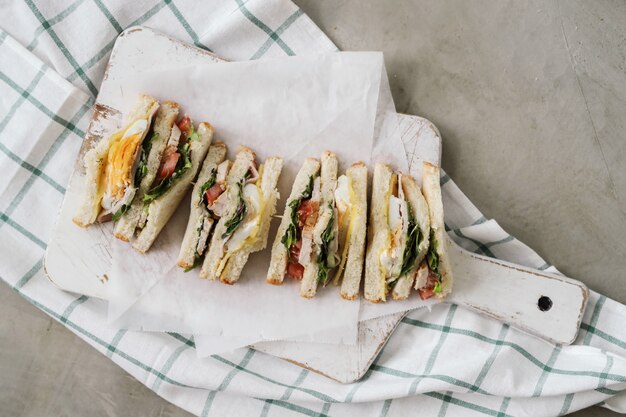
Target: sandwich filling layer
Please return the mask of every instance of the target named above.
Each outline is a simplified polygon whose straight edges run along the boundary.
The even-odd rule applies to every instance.
[[[148,192],[146,192],[143,198],[144,208],[142,215],[138,223],[138,228],[142,229],[145,225],[148,215],[149,207],[152,202],[167,192],[172,186],[186,171],[192,167],[191,156],[191,142],[199,138],[190,119],[188,116],[184,116],[177,124],[173,126],[164,151],[160,163],[155,180]]]
[[[233,254],[256,243],[259,237],[262,215],[265,208],[265,201],[262,189],[262,182],[263,164],[257,171],[256,164],[252,161],[243,179],[235,185],[237,192],[236,208],[225,224],[226,229],[221,237],[222,251],[223,256],[217,268],[217,276],[220,276],[228,261]],[[228,193],[222,193],[215,201],[218,215],[223,216],[222,208],[227,206]]]
[[[150,138],[147,134],[150,127],[151,114],[145,114],[129,123],[125,129],[115,134],[111,141],[105,162],[101,169],[99,179],[99,196],[102,208],[113,216],[114,220],[118,219],[129,207],[135,195],[137,188],[136,174],[142,150],[142,142],[149,142]]]
[[[335,204],[337,209],[338,221],[338,246],[341,253],[339,266],[335,274],[333,281],[334,285],[338,285],[342,277],[348,257],[349,249],[349,244],[357,219],[357,215],[356,211],[358,210],[356,193],[354,191],[351,178],[346,175],[341,175],[337,181],[337,187],[335,191]]]
[[[295,198],[287,204],[291,209],[291,215],[290,222],[285,233],[282,238],[281,241],[288,251],[288,260],[286,270],[286,274],[292,278],[297,279],[302,279],[304,273],[304,269],[311,261],[313,253],[313,231],[319,215],[320,193],[320,176],[310,176],[308,184],[299,198]]]
[[[426,277],[425,284],[418,289],[419,294],[422,299],[428,299],[443,291],[442,278],[442,273],[440,265],[440,259],[438,249],[438,243],[435,237],[434,231],[431,228],[430,235],[430,244],[425,261],[428,268],[428,273]]]
[[[226,177],[228,173],[229,161],[224,161],[212,170],[208,179],[201,185],[198,206],[202,213],[198,218],[196,225],[197,238],[195,248],[195,260],[194,264],[190,269],[198,265],[204,254],[208,246],[213,227],[223,213],[223,206],[215,205],[226,189]]]
[[[387,202],[387,243],[380,253],[379,263],[387,288],[392,287],[400,277],[415,271],[419,245],[422,237],[411,206],[407,200],[402,185],[402,174],[393,174]]]

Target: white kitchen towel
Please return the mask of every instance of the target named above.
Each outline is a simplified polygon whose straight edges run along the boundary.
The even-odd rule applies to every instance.
[[[626,411],[623,393],[626,388],[626,307],[592,291],[579,337],[573,346],[556,346],[459,307],[445,304],[408,313],[361,382],[343,385],[279,359],[247,349],[197,360],[192,339],[180,334],[131,332],[107,327],[105,302],[59,291],[46,280],[41,262],[50,231],[90,115],[90,109],[116,35],[129,25],[144,24],[229,58],[238,60],[336,50],[331,41],[290,1],[235,0],[203,2],[179,1],[114,1],[35,2],[29,0],[0,3],[1,27],[0,36],[0,167],[4,175],[0,185],[0,275],[17,293],[60,322],[164,398],[198,415],[277,416],[320,416],[343,415],[366,416],[441,415],[548,416],[563,414],[598,403],[620,411]],[[550,268],[537,254],[502,230],[494,220],[486,220],[444,173],[442,180],[447,225],[453,240],[472,251],[542,269]]]

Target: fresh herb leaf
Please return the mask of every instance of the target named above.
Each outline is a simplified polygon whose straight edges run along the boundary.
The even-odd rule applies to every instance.
[[[288,206],[292,209],[291,216],[291,220],[284,235],[281,240],[281,243],[283,243],[287,249],[289,251],[294,244],[296,243],[297,239],[297,210],[301,203],[301,199],[295,199],[290,202]]]
[[[326,227],[321,235],[321,239],[322,243],[320,249],[317,260],[318,264],[318,282],[325,286],[328,281],[328,271],[335,266],[334,255],[329,253],[329,248],[331,243],[334,238],[333,228],[334,222],[334,212],[332,205],[328,204],[331,211],[331,216]]]
[[[229,236],[234,232],[244,219],[246,215],[247,211],[247,207],[244,200],[243,195],[243,181],[237,184],[238,188],[238,196],[239,202],[236,210],[232,217],[227,221],[225,223],[226,231],[222,235],[222,240]]]
[[[112,215],[112,221],[118,221],[123,215],[123,214],[127,212],[130,207],[130,205],[123,204],[121,207],[117,212]]]
[[[216,182],[217,169],[215,168],[211,170],[211,174],[209,178],[201,187],[200,192],[200,197],[203,201],[203,197],[206,191],[214,186]]]
[[[430,244],[427,255],[427,260],[428,266],[431,271],[436,274],[440,282],[441,276],[439,269],[439,256],[436,250],[437,244],[434,234],[433,230],[431,228],[430,237]]]
[[[149,137],[145,138],[141,146],[140,160],[137,167],[135,175],[135,179],[134,183],[135,187],[139,187],[142,180],[148,173],[148,158],[152,145],[152,141],[158,138],[159,133],[154,132]]]
[[[403,262],[399,276],[403,276],[415,267],[418,253],[418,247],[420,239],[420,230],[415,219],[411,206],[409,204],[408,209],[409,219],[407,241],[403,256]]]
[[[181,156],[178,161],[174,171],[172,175],[164,179],[145,194],[143,200],[144,204],[149,204],[167,191],[177,179],[181,177],[188,169],[192,167],[191,156],[191,150],[188,142],[184,144],[179,144],[176,151],[179,152]]]
[[[314,187],[314,177],[310,175],[309,181],[300,199],[303,200],[310,199],[312,196],[312,191]]]
[[[297,211],[303,200],[311,199],[314,181],[314,177],[310,176],[308,184],[300,197],[292,200],[288,205],[292,210],[291,215],[290,222],[284,235],[281,239],[281,243],[283,243],[287,250],[290,251],[291,247],[298,241],[298,227],[297,229],[298,216]]]

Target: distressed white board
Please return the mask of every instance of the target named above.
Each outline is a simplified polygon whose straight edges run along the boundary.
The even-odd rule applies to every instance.
[[[450,251],[456,282],[450,301],[472,308],[481,313],[557,343],[570,344],[575,339],[587,299],[587,291],[583,284],[573,280],[536,271],[466,252],[450,241]],[[113,237],[111,224],[85,229],[78,228],[70,221],[81,192],[83,174],[82,158],[91,143],[114,129],[121,116],[117,110],[101,106],[96,100],[94,115],[76,163],[58,219],[48,246],[44,262],[45,271],[51,281],[63,290],[107,299],[107,273],[111,268],[110,243]],[[288,360],[341,382],[351,382],[360,378],[366,371],[405,313],[397,314],[361,322],[359,326],[359,344],[354,346],[281,341],[260,343],[253,346],[257,350]],[[210,53],[173,39],[147,28],[135,27],[123,32],[117,40],[108,65],[102,88],[106,88],[107,81],[132,72],[139,72],[154,68],[162,69],[178,65],[217,62],[221,60]],[[441,138],[435,126],[428,120],[414,116],[400,115],[399,128],[412,172],[421,183],[421,165],[424,160],[439,165],[441,157]],[[542,295],[552,299],[552,308],[544,312],[538,309],[537,302]]]

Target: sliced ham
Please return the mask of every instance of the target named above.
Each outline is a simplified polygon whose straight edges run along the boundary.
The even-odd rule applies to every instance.
[[[208,206],[208,209],[212,211],[214,215],[218,217],[222,217],[227,214],[229,198],[229,194],[224,192],[215,199],[212,204]]]
[[[306,228],[306,227],[302,230],[301,237],[301,247],[299,251],[298,258],[296,258],[301,265],[306,266],[310,263],[313,250],[313,228]]]
[[[256,167],[256,165],[254,161],[252,161],[250,165],[249,170],[250,177],[246,180],[246,184],[253,183],[257,181],[259,177],[259,173]]]
[[[225,186],[221,183],[217,183],[212,186],[212,187],[205,191],[204,198],[205,196],[205,201],[208,207],[212,206],[216,199],[225,191]]]

